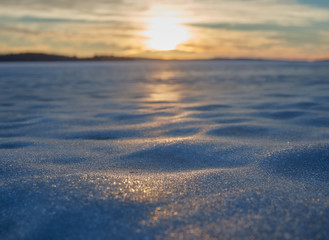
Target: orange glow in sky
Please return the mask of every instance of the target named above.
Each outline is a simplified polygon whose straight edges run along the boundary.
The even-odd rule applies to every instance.
[[[168,0],[164,1],[152,0],[130,0],[110,1],[98,0],[90,1],[72,0],[68,1],[48,0],[34,0],[28,1],[28,7],[26,0],[12,0],[8,1],[0,1],[0,54],[28,52],[39,52],[84,57],[98,55],[108,55],[132,57],[143,57],[167,59],[241,58],[296,59],[318,59],[329,58],[329,3],[325,0],[252,0],[248,1],[242,0],[229,1],[225,0]]]

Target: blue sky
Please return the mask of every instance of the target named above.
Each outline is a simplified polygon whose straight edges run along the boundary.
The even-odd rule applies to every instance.
[[[68,55],[91,56],[95,54],[190,59],[188,58],[239,57],[267,58],[306,59],[310,60],[325,58],[329,58],[329,1],[321,0],[308,1],[304,0],[232,0],[228,1],[218,0],[170,0],[164,1],[142,0],[138,1],[124,0],[67,1],[61,0],[0,0],[0,53],[23,52],[36,52],[55,53]]]
[[[319,7],[329,8],[329,1],[327,0],[301,0],[297,1],[300,2],[300,3],[309,5]]]

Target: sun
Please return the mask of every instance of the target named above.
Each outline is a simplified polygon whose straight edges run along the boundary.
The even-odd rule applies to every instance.
[[[164,12],[159,16],[150,18],[148,21],[148,29],[144,34],[147,38],[147,48],[160,51],[168,51],[177,49],[178,45],[186,42],[189,38],[189,34],[186,27],[183,26],[180,19],[173,14],[169,12]]]

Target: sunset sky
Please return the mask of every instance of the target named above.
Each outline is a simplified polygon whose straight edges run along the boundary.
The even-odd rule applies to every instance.
[[[311,60],[316,59],[329,58],[329,0],[323,0],[175,0],[159,1],[145,0],[134,1],[128,0],[98,0],[92,1],[70,0],[0,0],[0,53],[37,52],[82,56],[105,55],[114,55],[140,57],[189,59],[196,58],[212,58],[216,57],[229,58],[245,57],[250,58],[270,58],[303,59]]]

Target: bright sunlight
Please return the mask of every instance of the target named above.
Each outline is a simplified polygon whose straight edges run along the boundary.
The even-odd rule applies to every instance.
[[[187,30],[181,23],[181,19],[177,18],[173,13],[169,12],[162,12],[159,16],[148,19],[148,30],[143,34],[148,38],[147,47],[154,50],[163,51],[175,50],[179,44],[183,43],[189,39],[189,34]]]

